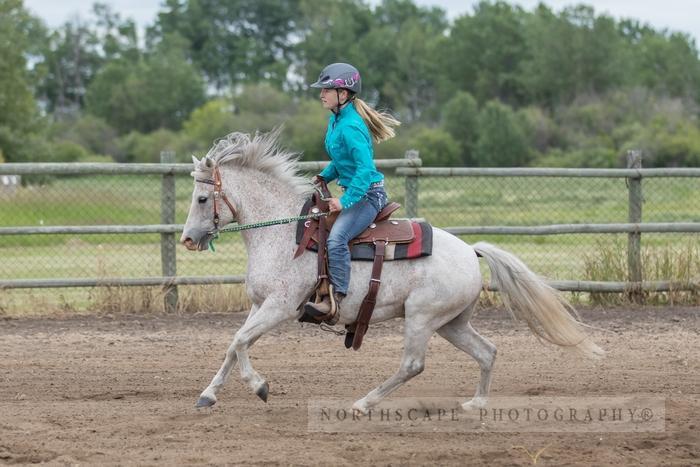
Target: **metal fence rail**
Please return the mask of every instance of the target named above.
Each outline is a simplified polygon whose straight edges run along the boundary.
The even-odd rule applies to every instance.
[[[395,174],[386,177],[390,196],[403,204],[403,216],[425,218],[433,224],[459,236],[492,236],[499,242],[509,243],[509,238],[525,239],[521,243],[506,245],[539,272],[555,279],[550,282],[557,289],[590,292],[697,290],[699,284],[663,276],[643,281],[641,233],[658,246],[685,240],[697,244],[700,231],[700,169],[641,169],[637,153],[630,153],[629,169],[479,168],[422,168],[417,152],[409,151],[403,159],[377,161],[378,167]],[[40,187],[31,184],[0,195],[0,236],[5,240],[1,249],[0,288],[32,288],[159,285],[169,288],[166,299],[172,307],[177,299],[177,285],[212,283],[240,283],[244,281],[245,254],[242,242],[229,236],[226,252],[204,258],[197,254],[176,256],[176,235],[181,231],[191,191],[191,182],[175,183],[193,170],[191,164],[174,164],[171,153],[162,153],[162,164],[0,164],[0,175],[45,176],[55,177],[54,183]],[[570,280],[572,267],[581,268],[581,255],[595,248],[592,239],[604,234],[607,239],[626,235],[627,269],[617,282]],[[321,170],[327,162],[300,162],[300,170],[314,173]],[[224,276],[201,275],[202,271],[212,271],[212,267],[235,274]]]

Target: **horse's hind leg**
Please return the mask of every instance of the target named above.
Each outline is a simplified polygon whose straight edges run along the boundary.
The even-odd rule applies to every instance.
[[[434,295],[420,292],[405,302],[404,339],[404,351],[399,369],[395,374],[354,404],[353,408],[365,413],[396,389],[409,380],[423,371],[428,344],[432,335],[461,312],[463,306],[459,304],[459,298],[456,294],[451,302],[445,302],[437,309],[434,304]]]
[[[412,321],[405,321],[404,350],[400,367],[396,373],[364,397],[353,404],[353,409],[359,410],[362,413],[367,413],[369,409],[378,403],[384,398],[404,383],[422,372],[424,368],[425,355],[427,350],[429,340],[434,330],[426,326],[421,326]]]
[[[477,408],[485,406],[489,391],[492,375],[492,371],[497,352],[495,345],[474,330],[469,321],[471,314],[471,309],[467,309],[456,318],[437,330],[438,334],[458,348],[471,356],[476,360],[480,367],[480,380],[474,398],[470,401],[463,404],[463,409]]]

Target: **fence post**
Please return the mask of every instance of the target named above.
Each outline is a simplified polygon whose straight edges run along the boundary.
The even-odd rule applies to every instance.
[[[162,175],[161,198],[161,224],[175,224],[175,177],[174,173],[168,173]],[[176,277],[176,239],[174,233],[161,233],[161,255],[162,275],[166,277]],[[164,289],[165,293],[164,299],[165,311],[172,312],[177,309],[178,297],[177,285],[166,285]],[[175,163],[175,153],[172,151],[162,151],[160,155],[160,161],[164,164],[168,164]]]
[[[641,232],[629,232],[628,237],[628,281],[635,284],[628,293],[629,297],[633,302],[640,303],[643,301],[643,293],[641,288],[642,276],[641,245]],[[642,206],[643,202],[642,187],[642,180],[641,176],[636,176],[627,178],[629,204],[628,205],[628,222],[638,224],[642,222]],[[630,150],[627,154],[627,168],[632,169],[642,169],[642,153],[638,150]]]
[[[418,217],[418,192],[419,188],[418,183],[418,176],[412,175],[407,175],[405,178],[405,204],[406,214],[408,218],[414,218]],[[417,150],[411,149],[406,151],[405,156],[406,159],[419,159],[419,151]]]

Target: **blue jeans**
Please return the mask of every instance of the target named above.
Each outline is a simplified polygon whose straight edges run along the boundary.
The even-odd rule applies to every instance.
[[[348,242],[363,232],[370,225],[387,202],[387,196],[383,186],[370,187],[366,195],[349,208],[341,211],[331,230],[327,242],[327,249],[330,278],[336,292],[346,294],[350,280],[351,258]]]

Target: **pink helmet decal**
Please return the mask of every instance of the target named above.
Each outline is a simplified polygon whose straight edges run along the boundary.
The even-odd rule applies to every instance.
[[[334,85],[338,87],[346,87],[351,88],[354,84],[360,80],[360,76],[359,73],[355,73],[354,75],[349,78],[339,78],[331,80]]]
[[[361,89],[361,77],[359,71],[354,67],[346,63],[334,63],[324,68],[316,82],[311,84],[310,87],[321,88],[342,89],[347,89],[354,93],[359,93]]]

